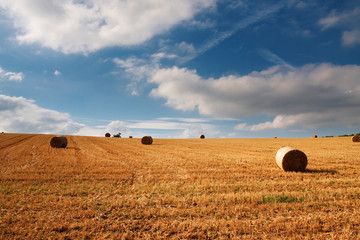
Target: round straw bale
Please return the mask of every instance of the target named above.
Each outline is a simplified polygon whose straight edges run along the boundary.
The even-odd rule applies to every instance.
[[[355,135],[352,137],[352,141],[355,142],[360,142],[360,135]]]
[[[317,135],[313,135],[312,138],[318,138],[318,136]]]
[[[307,157],[303,152],[292,147],[287,146],[281,148],[277,151],[276,158],[276,162],[278,166],[279,167],[285,171],[296,171],[296,172],[300,171],[304,171],[306,167],[308,162]]]
[[[141,141],[143,145],[144,144],[147,145],[151,145],[153,141],[153,140],[151,136],[144,136]]]
[[[111,137],[111,134],[110,133],[106,133],[105,136],[106,137]]]
[[[56,136],[52,138],[50,142],[51,147],[56,148],[66,148],[67,144],[67,138],[64,136]]]
[[[129,138],[133,138],[133,136],[129,136]]]
[[[205,139],[205,136],[204,135],[200,135],[199,139],[200,138],[201,139]]]

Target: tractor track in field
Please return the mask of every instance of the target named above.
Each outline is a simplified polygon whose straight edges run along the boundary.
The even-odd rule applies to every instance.
[[[20,144],[27,140],[28,140],[35,137],[34,135],[27,136],[21,135],[19,136],[15,136],[9,139],[5,139],[5,140],[0,142],[0,150],[4,150],[4,149],[12,147]],[[10,144],[9,142],[10,140]]]

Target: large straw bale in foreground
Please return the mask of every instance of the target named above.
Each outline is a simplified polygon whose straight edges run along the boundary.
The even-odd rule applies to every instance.
[[[360,142],[360,135],[355,135],[352,137],[352,141],[355,142]]]
[[[151,145],[153,141],[153,140],[151,136],[144,136],[141,141],[143,145],[144,144],[147,145]]]
[[[56,136],[52,138],[50,142],[51,147],[56,148],[66,148],[68,141],[67,143],[67,138],[64,136]]]
[[[285,171],[304,171],[306,167],[308,162],[307,157],[303,152],[292,147],[287,146],[281,148],[277,151],[276,158],[276,162],[279,167]]]

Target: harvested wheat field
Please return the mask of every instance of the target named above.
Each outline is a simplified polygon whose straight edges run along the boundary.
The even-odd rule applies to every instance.
[[[142,145],[141,139],[67,136],[68,144],[66,148],[52,148],[49,143],[53,135],[0,134],[0,239],[160,239],[360,239],[360,144],[351,141],[349,137],[340,138],[294,139],[155,139],[152,145]],[[276,165],[275,154],[283,146],[291,146],[307,154],[308,164],[305,172],[285,172]]]

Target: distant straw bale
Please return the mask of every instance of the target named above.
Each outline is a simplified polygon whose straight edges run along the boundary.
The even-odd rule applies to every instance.
[[[200,138],[201,139],[205,139],[205,136],[204,135],[200,135],[199,139]]]
[[[308,162],[307,157],[303,152],[292,147],[287,146],[281,148],[277,151],[276,158],[276,162],[279,168],[283,169],[285,171],[294,171],[299,172],[304,171],[306,167]]]
[[[129,138],[133,138],[133,136],[129,136]]]
[[[313,135],[312,138],[318,138],[318,136],[317,135]]]
[[[105,136],[106,137],[111,137],[111,134],[110,133],[106,133]]]
[[[141,143],[147,145],[151,145],[153,142],[153,140],[151,136],[144,136],[141,141]]]
[[[352,137],[352,141],[355,142],[360,142],[360,135],[355,135]]]
[[[50,142],[51,147],[56,148],[66,148],[68,141],[67,143],[67,138],[64,136],[56,136],[52,138]]]

